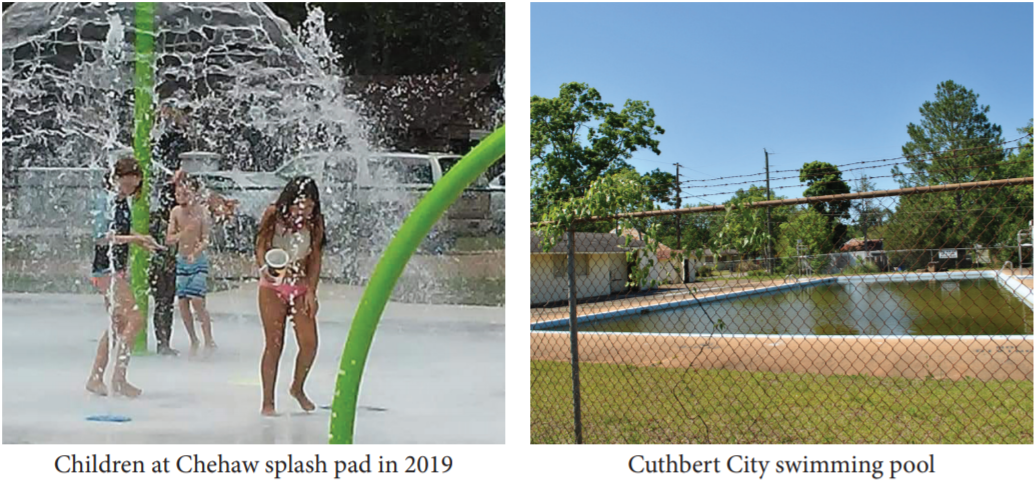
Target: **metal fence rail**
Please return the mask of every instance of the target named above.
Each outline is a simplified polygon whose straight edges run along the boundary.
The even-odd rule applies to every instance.
[[[534,229],[531,238],[531,434],[533,443],[1032,443],[1033,314],[1032,267],[1032,178],[755,203],[734,209],[710,207],[608,216],[577,222],[558,245],[546,247]],[[657,228],[660,247],[636,254],[649,228]],[[615,218],[634,219],[635,231],[616,232]],[[675,246],[676,213],[680,213],[683,249]],[[764,227],[766,216],[746,216],[768,205],[773,225]],[[646,274],[636,278],[634,267],[647,267]],[[769,231],[772,238],[746,236]]]

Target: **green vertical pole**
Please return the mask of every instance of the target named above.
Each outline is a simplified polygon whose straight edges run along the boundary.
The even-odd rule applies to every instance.
[[[133,232],[138,233],[149,234],[149,208],[151,169],[151,152],[150,139],[153,120],[154,47],[154,2],[140,2],[135,4],[135,45],[134,108],[134,155],[140,164],[143,178],[140,196],[133,200],[132,210]],[[133,353],[147,353],[147,325],[149,284],[147,275],[150,258],[149,252],[135,245],[131,245],[131,285],[138,308],[145,319],[144,325],[135,342]]]
[[[505,153],[505,127],[500,127],[465,156],[429,191],[408,216],[382,255],[365,289],[351,324],[349,334],[341,357],[334,398],[331,407],[330,444],[352,444],[353,433],[360,381],[372,340],[383,311],[400,275],[416,249],[448,207],[457,200],[470,184]]]

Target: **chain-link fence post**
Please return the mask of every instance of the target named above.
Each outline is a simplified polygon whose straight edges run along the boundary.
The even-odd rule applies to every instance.
[[[572,386],[575,436],[576,444],[582,444],[581,406],[580,401],[579,366],[578,347],[577,310],[577,292],[575,276],[575,231],[572,227],[568,233],[568,264],[567,268],[568,276],[569,327],[570,331],[572,378]]]

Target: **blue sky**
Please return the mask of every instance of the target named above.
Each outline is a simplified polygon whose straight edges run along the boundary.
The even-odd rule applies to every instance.
[[[674,173],[673,163],[680,162],[684,181],[764,172],[764,149],[769,150],[771,171],[797,169],[813,159],[838,164],[900,157],[902,145],[909,141],[906,126],[920,121],[919,106],[933,100],[938,83],[950,79],[979,94],[978,103],[990,106],[989,119],[1002,127],[1005,141],[1020,137],[1016,130],[1033,118],[1033,7],[1031,3],[912,4],[722,3],[674,4],[531,4],[531,94],[555,98],[561,84],[574,81],[588,83],[619,110],[626,99],[648,100],[656,112],[656,121],[667,131],[660,139],[661,156],[638,150],[631,162],[642,173],[658,168]],[[729,182],[764,179],[764,176],[698,183],[709,187],[688,190],[718,204],[732,196],[726,193],[749,185],[715,186]],[[799,183],[796,178],[771,182],[777,195],[798,197],[804,188],[775,188]],[[890,167],[845,172],[844,179],[890,175]],[[898,188],[892,177],[872,179],[879,189]],[[792,173],[773,173],[772,177],[797,176]]]

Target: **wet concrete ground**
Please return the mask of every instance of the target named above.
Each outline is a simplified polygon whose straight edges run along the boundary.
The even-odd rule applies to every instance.
[[[327,443],[330,414],[325,408],[306,415],[287,393],[297,351],[293,334],[288,335],[278,377],[277,398],[279,417],[269,418],[260,416],[259,360],[264,342],[256,308],[254,285],[209,295],[218,350],[206,359],[187,358],[187,339],[178,314],[174,324],[173,346],[181,351],[179,358],[149,355],[133,357],[128,380],[145,391],[137,400],[89,395],[83,388],[96,348],[96,341],[108,323],[99,295],[3,294],[3,443]],[[362,382],[355,434],[355,443],[504,443],[504,308],[390,304],[376,334]],[[330,405],[340,356],[360,292],[356,287],[320,286],[319,353],[307,385],[308,395],[319,406]],[[128,416],[133,420],[125,423],[89,422],[85,417],[106,414]]]

